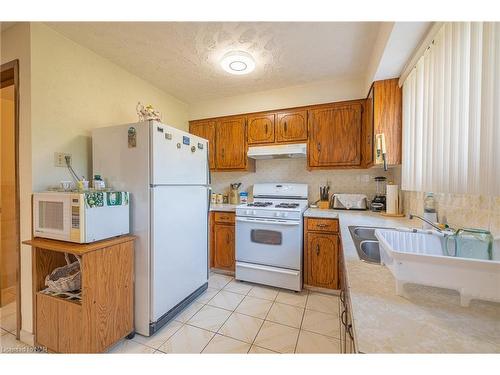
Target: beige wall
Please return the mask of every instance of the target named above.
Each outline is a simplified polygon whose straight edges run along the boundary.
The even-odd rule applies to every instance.
[[[70,177],[65,169],[54,167],[54,152],[67,152],[73,154],[73,164],[76,172],[87,177],[91,174],[91,147],[90,132],[91,128],[137,121],[135,107],[138,101],[153,105],[162,112],[164,122],[182,129],[187,129],[188,113],[187,105],[85,48],[67,39],[43,24],[37,23],[21,23],[1,32],[1,63],[16,59],[20,60],[20,131],[19,160],[21,213],[21,240],[31,238],[31,191],[42,190]],[[31,248],[22,245],[21,252],[21,278],[22,332],[32,332]],[[31,138],[36,140],[32,145]]]
[[[314,82],[304,85],[287,87],[283,88],[212,100],[190,103],[189,110],[189,120],[228,115],[300,106],[346,100],[357,99],[366,97],[367,92],[364,88],[364,79],[356,80],[342,80]]]
[[[32,137],[37,140],[33,144],[33,191],[44,190],[62,180],[72,180],[67,169],[54,166],[54,152],[72,153],[74,171],[88,179],[91,173],[91,143],[90,132],[92,128],[138,121],[135,107],[137,102],[150,103],[163,113],[163,121],[181,129],[187,129],[188,111],[187,105],[98,55],[68,39],[42,23],[33,23],[31,32],[32,42]]]
[[[22,240],[31,238],[31,204],[32,182],[31,155],[31,60],[30,23],[20,23],[6,30],[1,33],[1,62],[5,63],[17,59],[19,60],[20,91],[19,132],[19,169],[20,201],[20,236]],[[23,245],[21,249],[21,261],[20,268],[21,280],[22,328],[28,332],[32,331],[31,258],[31,248]]]

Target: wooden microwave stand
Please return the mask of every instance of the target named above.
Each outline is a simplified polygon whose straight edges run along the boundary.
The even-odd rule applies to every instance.
[[[22,243],[32,246],[33,300],[33,315],[35,344],[47,348],[50,352],[65,353],[97,353],[104,352],[118,341],[134,333],[133,301],[134,285],[134,236],[126,235],[88,244],[79,244],[40,238],[36,238]],[[64,253],[76,255],[81,258],[81,301],[73,301],[40,293],[45,287],[45,277],[57,267],[66,265]]]

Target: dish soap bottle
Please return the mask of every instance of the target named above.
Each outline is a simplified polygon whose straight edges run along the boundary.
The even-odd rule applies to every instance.
[[[437,219],[436,202],[433,193],[429,192],[428,194],[427,192],[424,201],[424,212],[423,217],[428,220],[434,223],[438,222],[437,221]],[[424,222],[422,228],[425,229],[433,229],[433,227],[427,223]]]
[[[100,175],[95,175],[94,178],[93,182],[93,186],[95,190],[104,190],[105,188],[105,183],[102,179]]]

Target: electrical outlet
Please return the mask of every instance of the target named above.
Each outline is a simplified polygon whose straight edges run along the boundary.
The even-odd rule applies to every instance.
[[[57,167],[65,167],[67,166],[65,158],[67,156],[69,156],[70,160],[69,161],[71,166],[72,158],[71,154],[67,153],[63,153],[57,152],[54,154],[54,165]]]

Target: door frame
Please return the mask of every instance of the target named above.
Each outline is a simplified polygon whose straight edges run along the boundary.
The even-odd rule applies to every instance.
[[[15,109],[14,118],[15,156],[15,182],[16,186],[15,191],[16,218],[17,246],[17,255],[16,270],[17,274],[16,297],[16,315],[16,337],[19,341],[20,336],[21,316],[21,278],[20,261],[21,257],[20,246],[20,199],[19,168],[19,120],[20,106],[19,83],[19,60],[16,59],[1,65],[0,68],[0,88],[14,85],[14,93]]]

